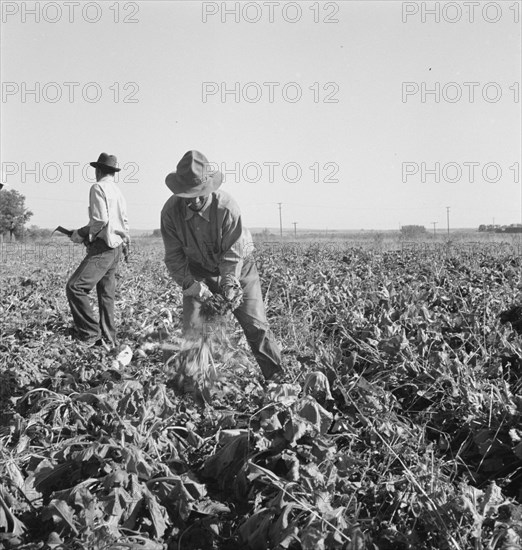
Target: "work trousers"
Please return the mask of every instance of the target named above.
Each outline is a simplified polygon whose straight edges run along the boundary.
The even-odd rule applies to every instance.
[[[116,273],[122,252],[122,247],[111,248],[100,238],[87,245],[87,255],[70,278],[66,286],[66,293],[72,314],[79,336],[83,340],[95,340],[102,337],[112,344],[116,343],[116,331],[114,317],[114,309],[116,282]],[[91,304],[89,294],[95,286],[97,291],[99,311],[99,321],[95,318]]]
[[[268,379],[274,375],[282,372],[281,361],[281,352],[273,334],[270,329],[267,321],[258,272],[253,257],[244,261],[241,274],[240,281],[243,292],[243,302],[233,313],[243,330],[248,343],[264,377]],[[183,297],[183,327],[185,336],[190,337],[200,334],[207,329],[206,320],[201,312],[201,302],[192,297]],[[194,277],[205,282],[211,291],[215,293],[219,291],[219,276],[206,277],[202,278],[200,273],[196,272],[191,273]]]

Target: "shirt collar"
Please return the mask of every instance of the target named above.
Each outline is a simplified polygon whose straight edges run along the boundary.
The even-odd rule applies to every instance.
[[[186,215],[185,216],[185,220],[191,219],[194,215],[198,215],[204,218],[208,222],[210,222],[210,205],[212,201],[210,194],[207,198],[203,207],[200,211],[196,212],[191,209],[185,204]]]

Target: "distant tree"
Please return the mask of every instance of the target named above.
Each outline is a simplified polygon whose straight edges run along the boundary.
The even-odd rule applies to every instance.
[[[413,238],[422,236],[426,234],[426,230],[425,226],[417,225],[403,225],[401,228],[401,236],[404,238]]]
[[[483,232],[488,230],[486,225],[484,224],[480,224],[478,230],[479,232]]]
[[[4,235],[9,232],[13,232],[15,236],[21,235],[25,225],[34,214],[25,207],[25,196],[15,190],[6,190],[4,189],[0,191],[0,234]]]
[[[510,224],[509,226],[505,227],[505,232],[508,233],[522,233],[522,225],[520,224]]]
[[[152,233],[152,237],[161,237],[161,230],[159,229],[154,229]]]
[[[31,225],[26,231],[26,236],[30,239],[35,240],[50,239],[52,232],[50,229],[41,228],[35,225]]]

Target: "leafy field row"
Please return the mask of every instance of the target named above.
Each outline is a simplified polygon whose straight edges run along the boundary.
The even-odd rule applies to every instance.
[[[14,256],[2,264],[0,368],[0,545],[11,548],[125,549],[322,549],[377,550],[520,549],[522,468],[522,357],[519,336],[510,324],[500,324],[499,313],[517,301],[521,258],[489,250],[447,248],[420,254],[418,250],[380,251],[302,246],[283,252],[262,250],[257,256],[270,322],[283,348],[289,383],[264,387],[240,329],[230,318],[216,322],[209,332],[214,363],[219,376],[209,404],[197,394],[181,392],[175,359],[183,347],[180,330],[181,298],[164,269],[162,243],[143,239],[118,279],[117,309],[120,339],[133,350],[129,365],[120,365],[106,351],[79,349],[69,334],[70,317],[63,287],[76,262],[70,256],[32,261]]]

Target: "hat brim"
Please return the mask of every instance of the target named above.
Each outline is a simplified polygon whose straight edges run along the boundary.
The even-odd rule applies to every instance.
[[[90,166],[94,167],[95,168],[100,168],[104,170],[116,172],[119,172],[121,169],[101,163],[97,162],[90,162]]]
[[[173,172],[167,175],[165,182],[167,186],[174,195],[184,198],[192,198],[209,195],[220,187],[223,181],[223,174],[217,170],[216,172],[209,174],[205,181],[196,186],[188,184],[184,181],[177,177],[177,173]]]

